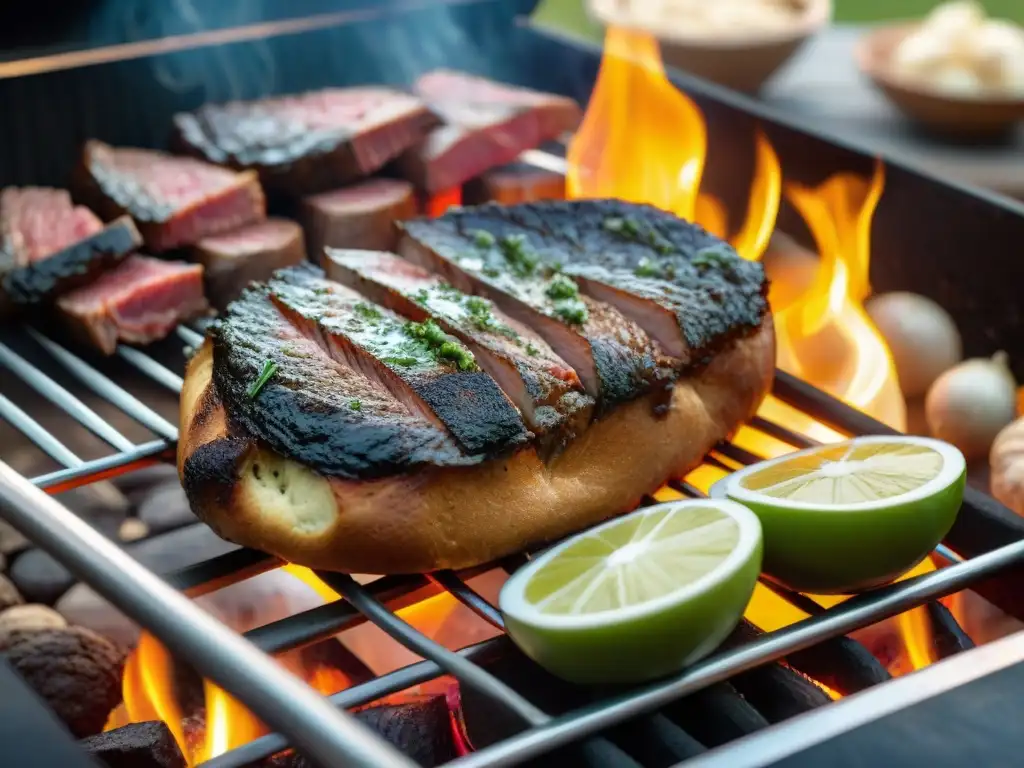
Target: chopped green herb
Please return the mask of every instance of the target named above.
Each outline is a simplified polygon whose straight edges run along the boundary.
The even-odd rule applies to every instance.
[[[266,384],[274,375],[278,368],[277,364],[270,360],[266,360],[263,365],[260,374],[247,390],[247,396],[251,399],[255,398]]]
[[[429,344],[436,345],[443,343],[446,339],[446,335],[443,331],[431,318],[421,323],[408,322],[404,327],[407,334],[416,339],[425,341]]]
[[[357,398],[349,402],[349,408],[354,411],[361,411],[362,406],[360,401]]]
[[[485,299],[475,296],[468,296],[465,301],[465,307],[468,312],[475,315],[485,315],[490,313],[491,309],[490,302]]]
[[[539,351],[532,343],[528,343],[525,350],[529,356],[535,356],[539,355]]]
[[[429,301],[429,292],[425,289],[419,289],[421,290],[412,297],[415,302],[419,304],[424,305]]]
[[[577,298],[557,300],[554,305],[554,312],[562,319],[570,324],[581,325],[587,321],[589,314],[586,305]]]
[[[408,356],[395,356],[391,357],[387,357],[383,358],[383,362],[392,365],[397,365],[403,367],[411,367],[415,365],[419,362],[416,357]]]
[[[473,237],[475,245],[480,248],[489,248],[494,246],[496,242],[494,237],[491,233],[484,230],[477,230],[473,233]]]
[[[440,345],[437,353],[439,357],[453,361],[461,371],[472,371],[477,370],[475,360],[470,352],[460,345],[454,342],[445,342]]]
[[[703,249],[697,252],[692,259],[692,265],[699,267],[716,267],[723,268],[731,265],[734,260],[734,257],[721,248],[716,248],[712,247]]]
[[[511,235],[504,236],[498,241],[503,254],[513,273],[520,277],[527,277],[533,275],[538,265],[539,260],[536,254],[529,250],[525,234],[518,233]]]
[[[460,344],[451,340],[444,332],[431,318],[421,323],[407,323],[404,327],[406,334],[414,340],[421,342],[435,358],[442,358],[453,361],[462,371],[478,370],[475,361],[471,352]],[[410,358],[415,364],[416,359]]]
[[[638,277],[648,277],[653,278],[662,276],[662,270],[653,262],[646,258],[642,258],[638,263],[633,273]]]
[[[487,266],[482,269],[482,273],[486,276],[492,278],[497,278],[501,274],[499,270],[495,267],[491,266]]]
[[[314,295],[325,295],[331,293],[330,287],[323,287],[318,287],[313,290]]]
[[[577,285],[572,279],[565,275],[559,274],[554,277],[549,284],[545,292],[548,297],[556,300],[561,299],[570,299],[579,296],[579,290]]]
[[[383,318],[379,310],[363,302],[360,302],[354,305],[354,311],[364,319],[370,321],[377,321]]]

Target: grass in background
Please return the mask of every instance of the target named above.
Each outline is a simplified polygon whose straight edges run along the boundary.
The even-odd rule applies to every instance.
[[[904,19],[920,17],[939,4],[939,0],[835,0],[835,21],[860,23],[896,19]],[[537,23],[593,39],[600,39],[600,29],[590,21],[584,9],[584,0],[542,0],[533,17]],[[983,4],[990,15],[1012,19],[1024,24],[1024,2],[1020,0],[984,0]]]

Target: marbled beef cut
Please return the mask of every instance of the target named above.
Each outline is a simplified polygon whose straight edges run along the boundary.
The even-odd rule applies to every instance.
[[[422,76],[415,85],[415,91],[445,123],[433,130],[425,140],[402,155],[398,162],[403,174],[423,190],[434,193],[454,188],[490,169],[512,162],[524,151],[538,146],[576,128],[583,116],[578,104],[569,98],[501,84],[467,74],[439,69]]]
[[[265,218],[265,199],[255,173],[238,173],[192,158],[178,157],[161,152],[131,148],[118,148],[93,140],[86,143],[81,164],[77,172],[73,191],[76,196],[107,219],[126,214],[134,218],[149,250],[158,252],[193,244],[204,237],[230,231]]]
[[[148,343],[165,337],[182,321],[206,311],[208,306],[203,294],[203,267],[199,265],[168,261],[140,255],[135,255],[87,286],[62,297],[57,303],[64,326],[80,341],[90,344],[106,354],[112,354],[119,342]]]
[[[325,89],[298,95],[206,105],[194,112],[175,115],[175,144],[180,149],[202,159],[236,169],[256,170],[267,192],[299,196],[333,189],[371,174],[405,150],[420,141],[438,122],[420,98],[381,86]]]

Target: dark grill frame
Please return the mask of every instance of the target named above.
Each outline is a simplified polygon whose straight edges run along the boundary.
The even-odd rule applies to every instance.
[[[515,714],[528,730],[455,761],[460,766],[486,766],[516,763],[584,738],[613,764],[631,765],[632,761],[598,733],[749,669],[812,649],[824,649],[823,643],[918,605],[930,604],[936,635],[952,653],[972,646],[936,598],[961,590],[1012,565],[1024,564],[1024,541],[965,561],[943,546],[939,554],[956,563],[934,573],[900,583],[825,610],[807,598],[764,582],[791,604],[813,615],[804,621],[720,651],[676,677],[598,700],[582,709],[552,718],[475,663],[509,650],[503,636],[454,652],[444,649],[402,621],[393,610],[444,589],[494,627],[502,628],[500,612],[464,583],[470,572],[384,577],[364,587],[344,575],[319,573],[321,579],[346,598],[249,631],[244,637],[268,655],[304,645],[369,620],[426,660],[329,696],[335,708],[354,708],[446,673]],[[60,366],[93,391],[155,432],[156,438],[97,460],[83,463],[12,402],[0,396],[0,414],[68,469],[33,478],[34,487],[55,492],[123,473],[172,457],[176,428],[83,359],[33,329],[23,329]],[[245,547],[165,577],[170,586],[196,597],[279,566],[280,560]],[[848,434],[883,433],[891,430],[779,371],[772,390],[777,397]],[[0,343],[0,364],[117,449],[127,441],[38,367]],[[359,761],[359,752],[321,752],[276,718],[262,716],[288,735],[269,735],[204,763],[211,768],[236,768],[296,744],[317,756]],[[82,547],[73,531],[35,530],[25,521],[38,513],[25,503],[11,507],[10,480],[0,475],[0,497],[7,502],[2,515],[61,560],[64,547]],[[118,561],[78,569],[79,575],[129,615],[136,617],[139,602],[161,599],[129,579],[122,594],[105,593],[96,566],[119,571]],[[142,351],[123,348],[118,354],[133,367],[173,392],[180,388],[181,377]],[[186,626],[148,627],[167,646],[184,652],[210,641],[209,635]],[[755,461],[760,457],[725,441],[711,451],[706,462],[722,468]],[[209,676],[255,710],[259,694],[250,682],[266,671],[252,669],[250,679],[221,679],[214,669]],[[749,425],[801,449],[814,442],[757,417]],[[184,326],[177,333],[182,343],[196,347],[202,336]],[[689,498],[702,495],[695,487],[679,480],[668,485]],[[522,556],[505,559],[499,566],[511,571],[526,560]],[[976,493],[969,493],[961,515],[973,515]],[[398,757],[386,751],[369,759],[390,765]],[[826,663],[848,663],[841,653],[831,652]],[[336,742],[327,749],[345,749]],[[314,721],[317,713],[303,713]]]

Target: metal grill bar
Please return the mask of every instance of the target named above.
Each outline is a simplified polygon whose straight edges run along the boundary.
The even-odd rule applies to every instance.
[[[0,393],[0,415],[24,434],[36,445],[57,462],[68,467],[79,467],[83,466],[83,461],[46,430],[23,410],[5,396]]]
[[[414,764],[343,713],[338,712],[318,694],[203,611],[197,610],[187,597],[176,591],[52,498],[0,462],[0,499],[5,519],[31,539],[45,545],[47,550],[76,574],[167,645],[188,659],[202,675],[220,684],[265,721],[294,737],[313,758],[325,765],[410,766]]]
[[[170,391],[176,393],[180,393],[184,382],[182,378],[148,356],[134,349],[122,345],[118,347],[117,354],[123,359]]]
[[[468,660],[477,658],[471,648],[454,654],[433,642],[403,622],[381,603],[409,596],[428,585],[426,577],[390,577],[364,589],[348,578],[322,573],[323,580],[337,589],[348,597],[251,631],[245,636],[260,649],[272,653],[298,647],[369,620],[417,652],[431,659],[336,694],[330,701],[337,706],[354,706],[452,671],[465,680],[466,669],[474,682],[486,681],[481,690],[497,702],[533,708],[532,728],[511,740],[529,739],[528,744],[536,743],[538,752],[592,735],[597,730],[623,721],[615,699],[608,720],[590,721],[586,714],[592,710],[604,711],[605,701],[553,720]],[[780,596],[825,624],[812,626],[813,634],[765,645],[765,640],[780,635],[774,632],[753,644],[762,654],[752,658],[742,654],[753,646],[747,645],[715,656],[722,679],[759,664],[771,662],[822,640],[850,631],[834,621],[835,608],[827,612],[807,597],[776,589]],[[197,565],[170,577],[171,584],[192,596],[206,593],[280,566],[279,560],[251,550],[242,549]],[[119,407],[135,407],[134,417],[144,424],[146,418],[176,436],[174,427],[94,368],[60,346],[33,332],[38,341],[63,365],[98,394]],[[90,472],[116,472],[166,451],[171,445],[163,440],[135,447],[133,456],[125,453],[37,478],[40,486],[56,487],[91,480]],[[494,627],[503,627],[498,610],[471,589],[458,574],[445,571],[430,578]],[[238,767],[286,748],[290,742],[283,736],[272,735],[230,752],[205,765]],[[140,351],[132,349],[128,362],[169,389],[181,378]],[[754,419],[750,426],[799,448],[810,441],[762,419]],[[714,449],[726,460],[743,465],[759,458],[730,443],[721,443]],[[634,702],[631,717],[659,707],[665,692],[655,692]],[[861,627],[885,617],[892,605],[879,603],[857,618]],[[696,487],[680,480],[670,486],[691,498],[704,496]],[[611,744],[600,740],[594,745],[605,747],[618,764],[630,760]],[[202,339],[193,331],[181,328],[178,336],[194,345]],[[728,472],[732,468],[723,461],[710,456],[706,463]],[[533,752],[503,756],[498,752],[499,762],[529,757]],[[710,683],[686,678],[694,690]],[[499,744],[478,754],[485,756],[503,744]],[[497,640],[487,648],[499,648]]]

